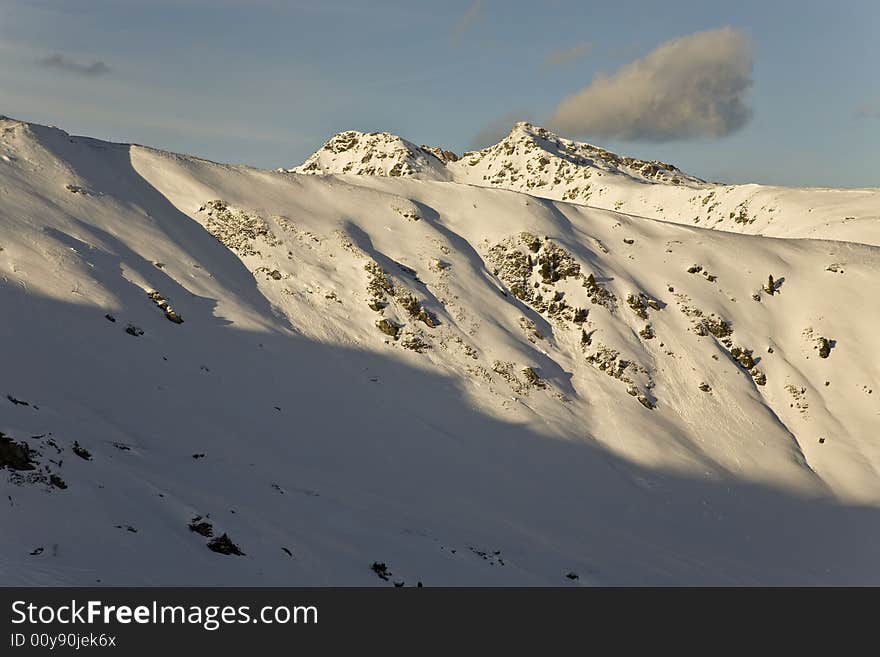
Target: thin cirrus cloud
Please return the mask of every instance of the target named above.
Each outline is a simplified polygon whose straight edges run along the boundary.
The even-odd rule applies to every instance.
[[[454,40],[460,39],[465,32],[472,26],[478,17],[481,10],[482,0],[473,0],[461,18],[455,26],[452,35]]]
[[[748,103],[752,66],[751,45],[747,35],[728,27],[693,34],[664,43],[647,55],[624,66],[612,75],[596,75],[590,85],[561,101],[548,121],[548,127],[572,137],[596,137],[629,140],[664,141],[702,137],[720,137],[736,132],[748,122],[752,113]]]
[[[83,63],[61,54],[56,53],[40,59],[36,62],[41,66],[70,74],[91,77],[95,77],[107,74],[111,70],[109,66],[102,61],[97,60],[90,63]]]
[[[593,44],[587,42],[583,42],[571,47],[551,52],[547,54],[544,60],[545,67],[556,67],[565,66],[574,62],[588,55],[593,49]]]

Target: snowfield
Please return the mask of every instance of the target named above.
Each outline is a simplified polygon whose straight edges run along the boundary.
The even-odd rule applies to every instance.
[[[272,172],[69,135],[54,128],[0,118],[0,391],[1,583],[8,585],[392,585],[880,584],[880,370],[878,286],[880,269],[880,192],[711,185],[663,163],[634,161],[521,124],[499,145],[460,157],[384,134],[341,133],[299,168]]]

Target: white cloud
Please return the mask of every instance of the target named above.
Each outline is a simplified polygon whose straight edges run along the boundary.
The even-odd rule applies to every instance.
[[[730,27],[698,33],[667,42],[643,58],[624,66],[611,76],[597,75],[590,85],[562,101],[548,122],[548,126],[570,137],[594,137],[660,141],[703,136],[722,136],[735,132],[746,124],[752,114],[746,99],[751,85],[752,58],[750,41],[743,33]]]

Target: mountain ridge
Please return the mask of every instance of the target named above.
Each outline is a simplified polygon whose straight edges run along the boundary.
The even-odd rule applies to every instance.
[[[136,145],[111,144],[9,121],[0,123],[0,304],[11,310],[0,323],[5,379],[0,405],[0,487],[10,503],[1,510],[0,570],[8,583],[127,584],[448,584],[861,583],[876,581],[880,448],[875,441],[880,363],[871,348],[880,310],[864,298],[880,275],[880,248],[857,243],[764,237],[669,223],[483,185],[385,175],[298,175],[227,165]],[[223,533],[245,554],[219,554],[207,545]],[[389,580],[378,577],[371,564],[386,563]]]
[[[389,133],[378,133],[410,144],[410,157],[407,161],[404,149],[395,152],[407,162],[399,164],[397,174],[418,179],[440,180],[513,190],[540,197],[624,212],[628,214],[734,232],[783,237],[829,239],[880,244],[880,189],[788,188],[751,183],[736,185],[706,182],[664,162],[624,157],[593,145],[560,138],[548,130],[520,121],[501,142],[478,151],[471,151],[454,160],[430,166],[412,156],[420,148]],[[357,167],[346,159],[342,167],[323,159],[321,168],[315,163],[327,145],[291,172],[301,173],[370,175],[370,171],[384,171],[373,159],[384,162],[387,155],[383,150],[372,150],[364,140],[349,158],[359,162]]]

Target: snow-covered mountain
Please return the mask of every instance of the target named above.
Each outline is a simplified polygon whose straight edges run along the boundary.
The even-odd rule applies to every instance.
[[[508,135],[499,143],[479,151],[466,153],[456,167],[460,178],[474,183],[533,193],[542,196],[555,192],[571,201],[587,203],[604,181],[598,179],[604,176],[637,183],[660,183],[672,185],[683,185],[697,190],[707,186],[702,180],[685,174],[673,165],[658,161],[645,161],[618,155],[596,146],[560,138],[549,131],[525,122],[516,123]]]
[[[448,180],[452,177],[444,165],[455,155],[441,149],[424,146],[420,147],[391,133],[364,133],[356,131],[346,131],[335,135],[301,165],[287,171],[292,173],[313,174],[332,174],[336,173],[398,177],[414,177],[427,180]]]
[[[515,190],[541,197],[604,208],[650,218],[741,233],[773,236],[844,240],[880,245],[880,190],[804,189],[749,184],[727,185],[705,182],[681,171],[673,165],[657,161],[645,161],[618,155],[592,145],[563,139],[542,128],[521,121],[500,143],[446,162],[447,173],[415,146],[385,133],[367,138],[360,133],[340,133],[295,171],[300,173],[371,174],[389,170],[387,164],[408,177],[436,180],[450,179],[461,183]],[[332,159],[326,155],[352,144],[350,154]]]
[[[303,175],[230,166],[147,148],[71,136],[60,130],[3,118],[0,124],[0,334],[2,349],[0,575],[4,584],[535,584],[880,583],[875,547],[880,539],[880,351],[875,345],[880,308],[870,301],[880,279],[880,248],[863,242],[780,239],[681,225],[534,195],[541,170],[515,169],[504,179],[530,194],[473,181],[521,151],[445,156],[387,135],[352,134],[306,163],[325,173],[354,163],[348,175]],[[640,163],[560,142],[552,148],[570,168],[640,187],[703,192],[711,187],[666,165]],[[388,155],[373,163],[374,144]]]

